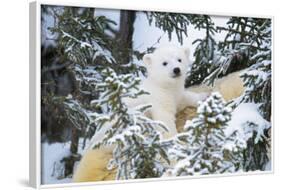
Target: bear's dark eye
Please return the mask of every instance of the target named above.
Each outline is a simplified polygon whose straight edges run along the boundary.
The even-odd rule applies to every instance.
[[[163,62],[163,66],[166,66],[168,63],[167,62]]]
[[[178,59],[178,62],[182,62],[182,60],[180,59]]]

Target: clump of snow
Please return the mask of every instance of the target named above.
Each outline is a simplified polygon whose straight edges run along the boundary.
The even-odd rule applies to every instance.
[[[110,63],[114,63],[116,62],[110,51],[105,48],[101,47],[99,43],[97,43],[93,38],[91,42],[91,43],[77,39],[76,37],[62,30],[61,31],[63,38],[65,38],[74,42],[78,44],[78,49],[80,45],[81,50],[82,49],[89,48],[92,52],[93,50],[93,61],[96,57],[100,56],[102,56]],[[66,52],[70,52],[74,46],[75,45],[70,45],[70,47],[67,47]]]
[[[256,143],[261,140],[264,135],[263,133],[265,129],[268,129],[271,125],[268,121],[264,119],[258,111],[259,105],[254,103],[242,103],[233,111],[231,120],[228,124],[229,126],[227,127],[225,132],[229,135],[236,131],[238,135],[240,138],[241,142],[246,142],[251,137],[252,137],[254,132],[258,133],[257,134],[255,141]]]

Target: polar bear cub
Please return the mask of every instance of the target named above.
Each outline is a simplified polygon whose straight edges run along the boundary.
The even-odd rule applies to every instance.
[[[143,62],[147,70],[147,77],[142,82],[140,88],[149,93],[148,95],[143,95],[135,99],[127,100],[129,106],[137,106],[143,104],[148,104],[153,105],[148,114],[153,120],[157,120],[163,122],[169,130],[168,132],[163,132],[164,139],[172,137],[177,134],[176,125],[176,113],[188,106],[197,106],[197,102],[206,98],[208,94],[206,93],[195,93],[184,88],[184,85],[187,73],[191,66],[191,63],[189,59],[189,49],[185,47],[169,46],[157,48],[153,53],[144,55]]]
[[[184,85],[187,72],[192,63],[189,60],[189,48],[170,46],[157,48],[153,53],[144,55],[143,61],[147,70],[147,76],[139,87],[150,94],[142,95],[135,99],[128,99],[124,100],[127,105],[132,108],[144,104],[148,104],[152,105],[148,113],[145,113],[154,120],[162,121],[165,124],[169,131],[163,131],[163,138],[166,139],[173,137],[177,134],[176,123],[176,113],[188,106],[197,106],[198,101],[205,99],[208,94],[206,93],[196,93],[184,88]],[[83,182],[107,180],[113,180],[115,176],[115,171],[108,171],[106,168],[109,160],[112,156],[112,152],[114,145],[107,147],[103,146],[98,149],[87,148],[74,174],[73,181],[76,182]],[[111,125],[104,125],[93,137],[90,143],[90,147],[97,142],[100,142],[103,138],[106,132]]]

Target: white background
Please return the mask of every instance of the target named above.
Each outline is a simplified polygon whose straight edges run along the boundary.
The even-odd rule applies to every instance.
[[[29,31],[28,27],[29,1],[19,0],[2,0],[0,7],[0,90],[0,147],[0,188],[5,190],[30,189],[28,186],[28,136],[29,124],[28,120],[29,74],[29,64],[28,57],[29,53],[28,36]],[[71,2],[82,2],[86,4],[94,3],[99,6],[133,8],[141,9],[150,8],[157,10],[167,10],[189,12],[212,13],[232,15],[261,16],[274,16],[274,50],[275,54],[274,61],[275,83],[275,99],[274,103],[275,111],[275,123],[274,127],[275,139],[275,174],[228,177],[169,181],[107,185],[98,185],[90,188],[89,186],[74,189],[92,189],[99,190],[103,189],[126,190],[146,190],[154,188],[158,190],[167,189],[175,190],[176,189],[206,189],[225,189],[229,190],[234,189],[279,189],[281,184],[280,153],[280,129],[281,125],[279,117],[280,113],[280,88],[278,88],[280,77],[279,75],[281,62],[280,56],[281,52],[280,44],[281,24],[281,7],[278,0],[235,0],[231,1],[221,0],[153,0],[71,0]]]

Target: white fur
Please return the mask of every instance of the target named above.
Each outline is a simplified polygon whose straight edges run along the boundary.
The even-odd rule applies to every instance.
[[[129,107],[134,107],[145,104],[149,104],[153,106],[146,115],[155,120],[163,122],[168,129],[168,131],[162,131],[164,139],[172,137],[177,134],[176,125],[176,113],[188,106],[197,106],[197,102],[206,98],[209,93],[196,93],[185,89],[184,84],[187,71],[191,67],[191,63],[189,60],[189,49],[185,47],[167,46],[156,49],[153,53],[144,55],[143,61],[147,69],[147,77],[142,82],[140,88],[149,93],[149,95],[142,95],[135,99],[126,99],[124,100]],[[92,139],[92,143],[100,142],[104,136],[110,125],[105,125],[101,130],[96,133]],[[174,72],[175,67],[180,69],[180,75],[176,76]],[[166,67],[162,64],[166,62]]]
[[[197,93],[189,91],[184,88],[184,84],[186,76],[187,71],[191,66],[189,59],[189,49],[187,48],[171,46],[167,46],[156,49],[153,54],[147,54],[143,57],[143,61],[147,69],[147,77],[142,82],[140,88],[150,93],[147,95],[143,95],[136,99],[127,100],[128,106],[137,106],[141,104],[151,104],[152,107],[148,115],[154,120],[162,121],[169,129],[168,133],[163,131],[164,139],[172,137],[177,134],[175,119],[176,113],[188,106],[196,106],[198,101],[206,98],[207,94],[205,93]],[[180,69],[180,75],[176,75],[174,72],[175,67]],[[165,67],[163,64],[165,61],[167,64]]]

